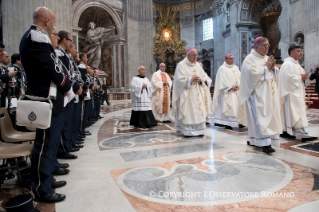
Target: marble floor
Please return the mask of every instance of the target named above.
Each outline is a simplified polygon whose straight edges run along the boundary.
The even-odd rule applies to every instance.
[[[65,176],[59,176],[56,180],[66,180],[68,185],[55,191],[67,195],[66,200],[56,204],[39,204],[41,211],[74,212],[84,211],[107,212],[154,211],[158,212],[175,211],[267,211],[286,211],[293,212],[305,211],[310,212],[319,210],[319,140],[303,143],[297,140],[291,140],[280,138],[281,145],[273,155],[266,155],[258,148],[254,148],[246,145],[247,129],[237,129],[231,130],[207,125],[206,133],[203,138],[185,138],[174,131],[174,122],[170,124],[161,123],[153,129],[139,129],[129,126],[130,110],[130,103],[120,101],[112,106],[104,107],[100,114],[105,117],[89,128],[92,134],[85,141],[84,148],[76,153],[79,159],[60,161],[70,163],[70,173]],[[308,131],[315,136],[319,136],[319,110],[312,109],[308,111],[309,126]],[[3,187],[14,188],[15,180],[10,180]]]

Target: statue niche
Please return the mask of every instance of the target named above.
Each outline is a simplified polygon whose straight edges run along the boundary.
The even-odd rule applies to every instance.
[[[108,82],[109,87],[113,85],[112,49],[111,44],[109,37],[117,34],[117,30],[114,22],[107,12],[103,9],[99,7],[90,7],[85,9],[81,15],[79,21],[78,26],[82,29],[79,33],[79,52],[83,52],[87,54],[88,58],[88,65],[103,70],[100,74],[101,77],[106,77]]]

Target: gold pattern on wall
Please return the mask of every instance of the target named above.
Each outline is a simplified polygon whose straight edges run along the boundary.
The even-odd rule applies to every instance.
[[[203,1],[196,2],[182,3],[184,4],[172,5],[171,7],[173,11],[178,11],[183,10],[194,9],[206,6],[211,5],[212,1],[213,0],[201,0]],[[160,4],[153,3],[153,8],[155,8],[157,10],[162,7],[166,7],[164,6],[166,5]]]
[[[165,28],[162,30],[162,35],[164,43],[165,42],[167,42],[173,39],[173,37],[172,30]]]
[[[157,61],[160,54],[161,62],[166,63],[168,59],[167,55],[170,54],[170,57],[176,64],[178,61],[178,53],[183,59],[186,55],[186,41],[180,39],[180,23],[177,21],[179,16],[179,11],[172,11],[172,5],[166,4],[162,7],[158,8],[157,12],[157,16],[156,35],[154,40],[154,44],[153,55]],[[165,36],[170,36],[166,39]]]

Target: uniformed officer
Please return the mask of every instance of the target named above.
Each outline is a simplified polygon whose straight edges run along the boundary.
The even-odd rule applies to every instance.
[[[65,181],[54,181],[52,173],[52,168],[55,164],[64,118],[64,96],[67,96],[69,100],[74,94],[71,88],[71,84],[67,76],[63,72],[61,63],[57,60],[53,45],[57,45],[58,36],[52,33],[55,29],[54,25],[56,19],[53,12],[44,7],[38,7],[33,14],[33,24],[29,30],[23,35],[20,44],[21,61],[24,67],[28,80],[28,94],[41,97],[48,97],[51,82],[55,83],[57,87],[56,99],[52,101],[53,105],[50,128],[46,129],[37,129],[33,152],[31,162],[31,184],[34,191],[36,201],[45,202],[58,202],[65,199],[65,195],[56,193],[52,189],[66,185]]]
[[[86,54],[84,53],[80,53],[79,55],[80,61],[81,61],[79,66],[78,67],[79,71],[81,72],[81,76],[84,82],[87,86],[87,94],[85,98],[84,99],[84,112],[82,117],[81,130],[81,137],[84,138],[89,135],[91,135],[92,134],[88,131],[85,131],[86,126],[87,128],[88,123],[90,108],[90,107],[92,104],[92,102],[90,92],[90,87],[92,87],[91,82],[91,80],[89,74],[88,74],[91,70],[89,66],[87,66],[87,63],[88,59]]]
[[[69,153],[72,152],[79,151],[78,147],[72,147],[73,124],[74,104],[74,98],[65,107],[65,118],[62,132],[62,136],[61,143],[59,149],[58,156],[56,157],[63,159],[76,159],[77,156]],[[55,50],[56,54],[62,62],[63,68],[65,70],[69,80],[70,80],[72,88],[75,93],[82,93],[82,89],[79,85],[73,78],[73,66],[68,57],[66,51],[69,47],[71,43],[70,34],[65,31],[59,31],[58,35],[59,37],[58,46]],[[59,173],[59,175],[68,174],[66,173]]]
[[[74,104],[74,109],[72,125],[72,144],[74,148],[82,148],[84,142],[80,141],[76,141],[78,140],[80,126],[81,122],[82,104],[84,97],[82,94],[80,95],[76,95],[75,101]],[[68,49],[67,50],[67,55],[69,56],[71,63],[73,67],[73,79],[82,87],[82,91],[86,91],[87,87],[84,83],[82,79],[81,74],[76,65],[74,59],[77,55],[77,52],[74,44],[71,43]]]

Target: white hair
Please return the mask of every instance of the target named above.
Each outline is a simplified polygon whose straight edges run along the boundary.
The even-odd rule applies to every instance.
[[[194,48],[192,49],[187,52],[187,56],[193,51],[195,50],[198,51]]]
[[[165,65],[165,63],[160,63],[160,65],[158,66]]]
[[[143,66],[139,66],[138,69],[139,72],[141,68],[141,67],[145,67]]]
[[[228,54],[227,57],[224,58],[227,59],[231,56],[235,57],[232,55],[234,54]]]

